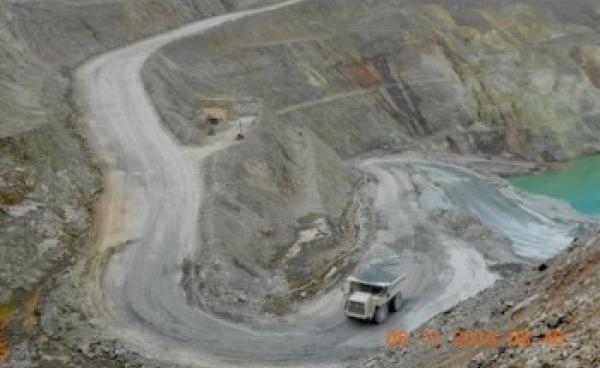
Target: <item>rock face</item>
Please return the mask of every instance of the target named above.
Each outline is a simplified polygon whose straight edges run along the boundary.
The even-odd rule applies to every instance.
[[[351,367],[373,366],[382,368],[403,366],[418,367],[466,367],[470,368],[513,367],[597,367],[600,348],[597,342],[600,319],[597,310],[600,303],[598,289],[600,282],[598,275],[600,264],[600,241],[596,236],[586,242],[581,242],[571,247],[568,252],[555,258],[547,264],[547,269],[540,271],[540,267],[531,267],[497,282],[495,286],[437,316],[410,335],[410,344],[369,358],[351,365]],[[483,338],[460,341],[460,331],[480,334]],[[433,331],[439,332],[442,338],[437,345],[426,338]],[[522,332],[523,339],[512,339],[510,335]],[[484,336],[496,336],[491,339]]]
[[[212,32],[183,40],[161,50],[145,68],[144,75],[150,94],[167,126],[184,145],[195,146],[207,139],[199,111],[213,107],[215,99],[236,105],[239,116],[261,114],[258,126],[247,133],[246,143],[212,157],[205,168],[207,193],[201,224],[202,242],[211,257],[189,254],[182,282],[191,300],[214,309],[228,303],[227,313],[236,315],[241,302],[249,312],[286,313],[290,289],[301,289],[299,296],[307,295],[302,286],[331,277],[341,265],[335,262],[355,238],[353,198],[361,176],[345,161],[373,150],[416,150],[499,155],[551,162],[599,150],[600,50],[596,44],[600,9],[595,1],[442,0],[435,2],[416,0],[310,0],[290,8],[244,20]],[[201,17],[269,3],[277,0],[143,0],[91,2],[65,1],[7,1],[0,3],[0,253],[0,305],[23,302],[31,290],[68,263],[90,230],[90,211],[101,185],[96,165],[79,135],[82,124],[71,103],[70,70],[90,56]],[[113,359],[120,346],[96,348],[93,341],[77,354],[60,344],[62,330],[39,346],[28,342],[23,333],[12,333],[15,358],[24,365],[49,352],[80,366],[101,358],[107,367],[126,364]],[[497,361],[523,363],[505,351],[477,358],[473,364]],[[265,284],[263,295],[240,293],[259,281]],[[503,315],[513,306],[505,303],[492,312],[484,299],[486,314]],[[458,327],[472,306],[468,304],[452,317]],[[66,308],[58,312],[84,322],[88,317]],[[550,317],[537,324],[559,324],[564,311],[557,307],[558,318]],[[580,345],[579,350],[593,365],[594,350]],[[27,313],[36,318],[35,297]],[[591,315],[587,302],[583,299],[581,310]],[[118,353],[127,363],[138,360]],[[214,298],[207,300],[199,297],[201,292]]]
[[[511,1],[442,1],[436,3],[394,0],[372,2],[337,0],[332,1],[310,1],[282,10],[246,19],[216,30],[170,44],[154,56],[143,70],[149,93],[170,131],[185,146],[201,145],[209,135],[201,113],[221,101],[232,105],[259,104],[262,111],[259,126],[245,145],[214,156],[206,169],[208,197],[200,226],[208,251],[189,257],[199,270],[183,280],[190,295],[210,295],[235,307],[235,295],[244,291],[253,280],[263,280],[276,294],[299,282],[291,275],[298,275],[285,257],[287,248],[292,246],[305,218],[325,216],[334,229],[344,224],[350,184],[357,177],[343,161],[373,150],[418,150],[514,157],[542,162],[556,161],[599,150],[598,116],[600,99],[596,71],[600,67],[593,19],[598,17],[598,8],[590,2],[577,2],[577,13],[559,2]],[[347,232],[337,231],[328,238],[330,254],[342,253]],[[317,267],[300,278],[307,282],[322,270]],[[317,257],[316,262],[326,264],[331,256]]]
[[[206,196],[201,208],[200,222],[202,239],[198,252],[190,257],[203,271],[193,277],[196,288],[186,288],[189,295],[199,299],[199,293],[218,296],[223,304],[213,305],[223,312],[229,305],[231,314],[239,315],[241,309],[233,302],[239,294],[252,290],[252,299],[243,310],[246,316],[260,311],[279,314],[289,309],[274,308],[272,303],[263,304],[262,299],[282,299],[282,303],[289,305],[290,291],[310,284],[330,269],[343,251],[354,245],[354,197],[362,177],[343,163],[336,154],[309,130],[278,126],[275,120],[260,121],[261,126],[248,132],[245,142],[210,158],[204,168]],[[264,288],[256,287],[257,283],[265,284]],[[211,301],[198,299],[201,304]],[[220,266],[213,266],[217,260]]]
[[[153,0],[91,2],[81,1],[11,1],[0,2],[0,129],[0,308],[20,309],[32,290],[68,264],[82,247],[91,227],[91,212],[98,193],[101,189],[99,170],[80,134],[83,125],[72,103],[70,70],[91,56],[196,19],[273,2],[269,0],[244,1],[232,0],[177,0],[168,2]]]
[[[51,4],[43,1],[22,2],[7,1],[0,4],[0,76],[3,87],[0,91],[0,222],[0,249],[7,262],[0,265],[0,304],[11,299],[13,290],[27,291],[44,277],[47,271],[69,255],[68,248],[74,245],[80,246],[89,228],[89,213],[100,187],[99,176],[86,146],[80,138],[80,124],[77,113],[71,103],[71,95],[69,70],[93,55],[193,20],[226,12],[274,2],[270,1],[205,0],[177,1],[136,0],[124,2],[115,1],[96,4],[63,1]],[[32,269],[31,275],[22,276],[25,269]]]
[[[171,128],[185,144],[201,143],[202,133],[195,128],[194,111],[199,106],[198,98],[220,96],[250,96],[263,99],[267,107],[278,113],[278,120],[297,125],[307,125],[345,158],[384,145],[404,147],[423,137],[433,137],[422,148],[493,154],[505,153],[524,158],[548,161],[565,159],[597,150],[598,74],[598,50],[594,42],[596,32],[593,21],[599,10],[589,2],[577,2],[580,19],[558,2],[463,2],[443,1],[436,4],[423,4],[407,1],[395,1],[345,3],[312,1],[298,6],[295,10],[250,19],[205,36],[184,40],[166,48],[162,56],[157,55],[155,73],[170,90],[164,91],[155,83],[151,84],[155,100]]]

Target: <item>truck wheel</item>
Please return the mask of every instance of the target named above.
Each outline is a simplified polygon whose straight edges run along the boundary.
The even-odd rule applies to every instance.
[[[373,319],[374,323],[378,324],[382,324],[387,319],[388,313],[388,308],[384,305],[376,308],[375,314]]]
[[[400,310],[401,306],[401,293],[397,293],[390,301],[389,304],[389,308],[390,312],[397,312]]]

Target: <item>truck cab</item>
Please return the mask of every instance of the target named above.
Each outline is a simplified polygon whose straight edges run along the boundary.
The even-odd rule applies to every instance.
[[[400,289],[400,283],[406,276],[401,276],[390,282],[376,282],[359,279],[355,277],[348,277],[343,286],[346,301],[345,306],[345,313],[348,318],[371,321],[377,324],[383,323],[387,319],[389,312],[396,312],[400,310],[402,301]]]

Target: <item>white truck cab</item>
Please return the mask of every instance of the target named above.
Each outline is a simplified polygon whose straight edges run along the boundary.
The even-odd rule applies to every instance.
[[[386,320],[389,312],[396,312],[400,310],[402,300],[400,288],[401,283],[405,278],[404,274],[389,282],[376,282],[368,280],[364,280],[354,277],[348,277],[342,287],[346,298],[345,311],[347,317],[356,319],[372,321],[375,323],[380,324]]]

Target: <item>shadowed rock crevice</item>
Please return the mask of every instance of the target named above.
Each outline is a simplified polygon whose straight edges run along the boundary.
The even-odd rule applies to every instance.
[[[388,61],[387,57],[376,57],[375,67],[380,72],[383,77],[384,89],[387,93],[393,103],[393,106],[389,106],[391,115],[401,124],[405,124],[409,125],[409,135],[415,138],[422,137],[433,133],[429,127],[427,122],[419,109],[419,96],[416,95],[409,85],[405,85],[402,80],[398,80],[393,74]]]

